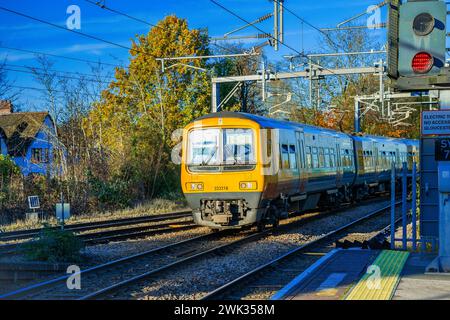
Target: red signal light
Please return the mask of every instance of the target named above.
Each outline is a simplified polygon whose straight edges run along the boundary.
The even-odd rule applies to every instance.
[[[415,73],[423,74],[429,72],[432,68],[434,64],[434,58],[429,53],[425,52],[421,52],[417,54],[413,57],[412,64],[412,68]]]

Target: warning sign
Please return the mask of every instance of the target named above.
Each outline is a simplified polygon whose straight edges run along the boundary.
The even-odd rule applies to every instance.
[[[421,132],[423,136],[432,135],[440,135],[438,136],[449,135],[450,137],[450,110],[437,110],[435,111],[424,111],[422,114]]]

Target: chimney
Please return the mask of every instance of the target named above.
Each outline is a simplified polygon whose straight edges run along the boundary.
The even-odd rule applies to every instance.
[[[13,113],[13,106],[11,101],[9,100],[0,100],[0,115],[4,115]]]

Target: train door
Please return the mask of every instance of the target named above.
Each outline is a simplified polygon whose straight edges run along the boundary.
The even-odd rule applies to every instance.
[[[336,149],[336,153],[335,151],[336,157],[335,161],[336,171],[336,185],[338,188],[342,186],[343,172],[341,157],[341,151],[340,144],[338,143],[335,144]]]
[[[378,143],[376,142],[374,142],[373,145],[374,154],[373,155],[373,159],[374,173],[378,180],[380,171],[379,162],[380,162],[379,155]]]
[[[396,146],[395,159],[396,160],[394,160],[398,169],[402,168],[402,164],[400,158],[400,154],[398,146]]]
[[[291,183],[290,184],[294,193],[299,193],[300,179],[299,174],[301,167],[301,151],[298,145],[297,132],[294,137],[290,137],[289,142],[288,148],[289,146],[289,167]]]
[[[306,188],[308,176],[307,175],[306,163],[305,146],[305,142],[304,133],[302,132],[296,132],[296,135],[297,147],[299,150],[298,154],[300,158],[299,161],[299,192],[302,193],[306,193]]]

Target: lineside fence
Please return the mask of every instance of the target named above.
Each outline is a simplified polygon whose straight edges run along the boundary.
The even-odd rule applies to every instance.
[[[401,170],[397,170],[394,163],[392,164],[391,171],[391,211],[390,242],[392,250],[397,249],[408,250],[408,246],[413,251],[418,251],[419,245],[421,251],[426,251],[427,249],[436,250],[437,248],[437,244],[435,240],[417,238],[418,225],[419,217],[417,207],[418,194],[417,190],[418,176],[417,163],[413,161],[411,173],[409,172],[407,163],[403,162]],[[397,181],[401,181],[401,219],[401,237],[396,237],[396,225],[398,221],[396,218],[396,193]],[[411,196],[408,200],[408,182],[411,181]],[[408,226],[409,216],[411,219],[411,232],[408,236]],[[396,246],[399,242],[402,246]]]

